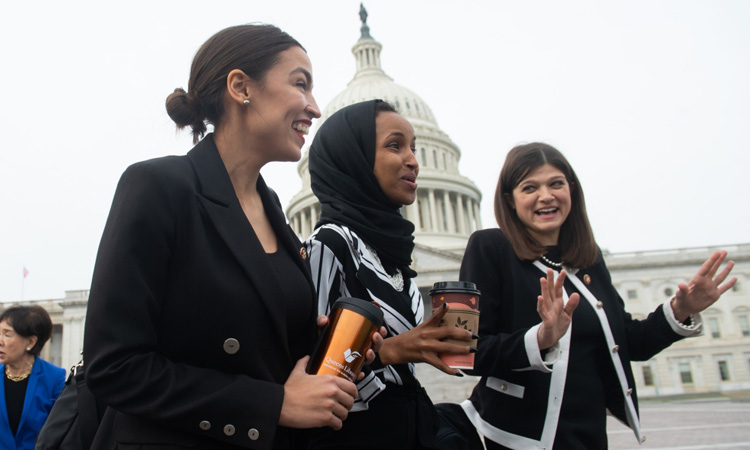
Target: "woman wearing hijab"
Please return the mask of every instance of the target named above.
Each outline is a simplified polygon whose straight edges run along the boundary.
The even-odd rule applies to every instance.
[[[445,310],[440,310],[424,323],[424,303],[414,279],[416,273],[410,267],[414,241],[414,225],[401,215],[401,207],[415,202],[419,165],[414,155],[415,135],[412,125],[389,104],[379,99],[347,106],[329,117],[318,131],[310,149],[309,162],[312,189],[321,203],[321,216],[314,232],[305,243],[318,296],[318,314],[328,314],[333,303],[340,297],[351,296],[372,301],[383,309],[388,333],[375,362],[369,366],[367,376],[358,383],[359,396],[341,431],[323,430],[311,449],[380,449],[387,448],[410,449],[434,448],[437,420],[432,403],[414,375],[414,362],[427,362],[448,374],[461,375],[440,360],[438,353],[466,354],[474,350],[469,347],[445,343],[439,340],[449,337],[466,340],[473,339],[470,332],[452,327],[437,328]],[[375,423],[382,432],[372,433]]]

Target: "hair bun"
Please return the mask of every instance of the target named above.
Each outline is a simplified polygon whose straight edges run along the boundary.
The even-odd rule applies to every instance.
[[[180,129],[191,124],[194,113],[190,104],[187,92],[182,88],[177,88],[166,98],[166,109],[169,116],[176,124]]]

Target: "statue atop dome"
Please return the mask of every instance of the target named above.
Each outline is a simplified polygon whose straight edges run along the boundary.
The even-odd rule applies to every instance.
[[[362,24],[361,29],[361,35],[360,39],[373,39],[369,33],[369,27],[366,22],[368,14],[365,8],[361,2],[360,7],[359,13]]]

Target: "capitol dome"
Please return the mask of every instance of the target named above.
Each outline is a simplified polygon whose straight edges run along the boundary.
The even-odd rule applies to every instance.
[[[425,272],[424,264],[450,266],[456,271],[470,234],[481,227],[479,207],[482,195],[473,182],[459,173],[458,168],[461,153],[457,145],[439,127],[432,111],[422,98],[409,89],[396,83],[381,69],[380,58],[382,45],[370,36],[364,11],[360,38],[352,48],[356,64],[355,75],[344,90],[334,97],[323,110],[321,117],[316,123],[316,130],[336,111],[351,104],[374,99],[383,99],[396,107],[400,114],[410,121],[415,131],[417,149],[415,153],[420,165],[418,181],[417,201],[401,209],[404,216],[415,225],[415,253],[414,264],[421,277]],[[308,151],[305,151],[297,169],[302,181],[302,189],[290,201],[287,211],[290,224],[301,240],[306,239],[312,232],[320,214],[320,206],[311,189],[308,167]]]

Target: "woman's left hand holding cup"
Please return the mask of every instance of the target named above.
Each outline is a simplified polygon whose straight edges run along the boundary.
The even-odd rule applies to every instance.
[[[365,354],[365,365],[369,365],[375,360],[377,351],[378,353],[382,347],[384,338],[387,334],[387,329],[382,325],[376,334],[375,332],[372,337],[372,344]],[[321,329],[325,327],[328,323],[328,317],[324,315],[319,315],[317,318],[317,326]],[[359,372],[357,379],[358,381],[364,378],[364,372]]]

